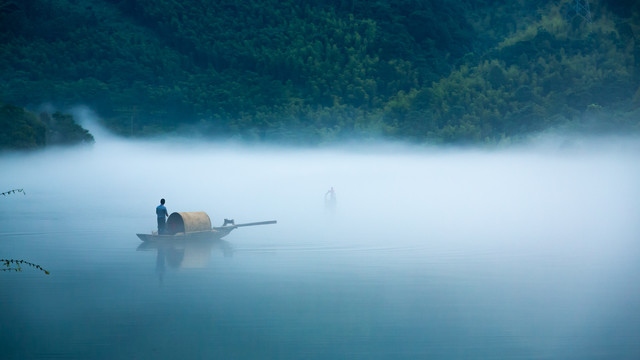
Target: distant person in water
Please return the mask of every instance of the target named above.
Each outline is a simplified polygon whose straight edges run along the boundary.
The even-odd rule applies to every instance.
[[[166,218],[169,216],[166,207],[164,206],[165,202],[165,198],[160,200],[160,205],[156,207],[157,220],[158,228],[158,234],[160,235],[165,234],[166,222]]]
[[[335,192],[333,187],[331,187],[325,194],[325,208],[328,210],[333,211],[335,210],[336,202],[336,197]]]

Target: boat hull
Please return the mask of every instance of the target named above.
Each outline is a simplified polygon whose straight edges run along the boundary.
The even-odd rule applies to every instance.
[[[136,234],[140,239],[145,242],[152,241],[166,241],[185,240],[216,239],[220,239],[229,234],[235,227],[233,226],[226,227],[216,227],[211,230],[207,231],[200,231],[194,232],[180,233],[173,235],[144,234]]]

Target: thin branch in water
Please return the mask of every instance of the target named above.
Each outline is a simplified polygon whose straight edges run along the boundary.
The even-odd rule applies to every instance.
[[[0,269],[0,271],[9,271],[22,272],[22,265],[30,266],[45,273],[46,275],[50,275],[50,272],[43,268],[39,265],[23,260],[7,259],[0,259],[0,263],[5,267]]]
[[[5,196],[11,194],[15,194],[16,192],[20,193],[24,193],[22,194],[26,195],[26,191],[25,193],[23,189],[13,189],[8,191],[0,193],[0,195]]]
[[[48,275],[51,273],[39,265],[24,260],[6,259],[0,259],[0,264],[4,265],[4,267],[0,269],[0,271],[9,271],[22,272],[22,265],[29,266],[41,271]],[[23,189],[14,189],[1,193],[0,195],[5,196],[10,194],[21,193],[26,194]]]

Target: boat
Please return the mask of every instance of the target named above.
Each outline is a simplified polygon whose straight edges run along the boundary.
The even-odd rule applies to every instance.
[[[154,241],[195,240],[202,239],[220,239],[226,236],[232,231],[237,228],[242,227],[273,224],[277,224],[276,220],[265,221],[237,224],[233,220],[225,219],[223,225],[218,227],[212,227],[210,217],[204,212],[174,212],[168,218],[166,224],[166,229],[164,234],[159,234],[154,231],[149,234],[136,234],[143,242]]]

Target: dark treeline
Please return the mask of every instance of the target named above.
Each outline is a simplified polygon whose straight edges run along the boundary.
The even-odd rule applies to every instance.
[[[187,130],[208,136],[310,142],[332,141],[354,136],[379,136],[433,142],[498,142],[513,139],[541,130],[564,127],[597,130],[639,130],[638,109],[640,102],[640,4],[631,0],[590,1],[591,18],[574,10],[574,1],[523,0],[513,1],[466,0],[451,2],[429,0],[364,1],[360,0],[249,0],[245,1],[165,0],[0,0],[0,102],[37,110],[43,103],[63,110],[80,103],[96,110],[110,128],[122,134],[140,136]]]
[[[54,145],[65,145],[90,144],[94,142],[94,138],[91,134],[76,123],[71,115],[62,113],[57,111],[53,113],[43,112],[36,114],[23,108],[12,105],[0,103],[0,150],[15,149],[24,150],[44,147]]]

